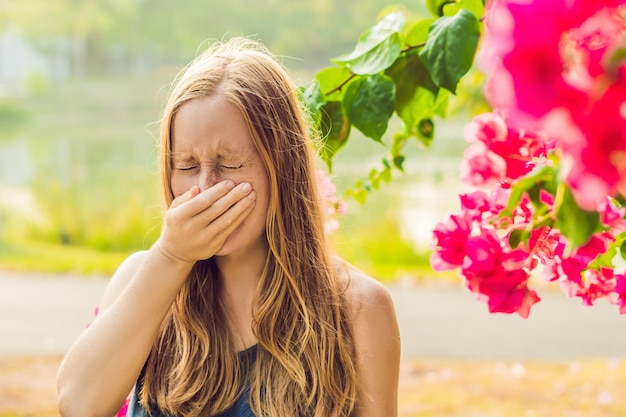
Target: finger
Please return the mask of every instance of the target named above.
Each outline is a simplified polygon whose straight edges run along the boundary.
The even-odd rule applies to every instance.
[[[187,191],[174,199],[170,205],[171,209],[177,207],[186,202],[187,202],[196,196],[200,193],[200,188],[196,185],[194,185]]]
[[[209,233],[214,234],[218,239],[221,238],[225,239],[248,217],[255,205],[256,199],[256,194],[253,190],[246,197],[239,200],[224,213],[207,226],[207,230]]]
[[[193,217],[209,208],[218,200],[225,195],[237,185],[231,180],[225,180],[205,190],[200,192],[192,199],[187,200],[183,211],[187,217]]]
[[[255,199],[256,193],[252,190],[252,186],[247,181],[239,184],[226,194],[212,203],[211,205],[204,210],[198,213],[196,217],[198,224],[204,225],[208,225],[240,201],[245,200],[248,196],[248,200],[246,204]]]

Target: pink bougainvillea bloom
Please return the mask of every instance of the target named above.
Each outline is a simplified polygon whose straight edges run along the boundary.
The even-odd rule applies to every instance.
[[[599,270],[589,269],[584,271],[582,275],[584,278],[576,282],[569,280],[565,280],[561,282],[561,287],[566,294],[571,297],[577,297],[581,299],[585,305],[592,306],[597,299],[609,297],[615,289],[616,283],[614,275],[614,270],[609,268],[602,268]]]
[[[515,103],[511,103],[515,108],[533,116],[540,117],[556,107],[569,106],[568,101],[584,100],[584,96],[568,98],[576,95],[571,86],[565,82],[562,75],[563,67],[560,59],[558,46],[549,41],[536,44],[532,49],[522,50],[518,49],[503,58],[503,64],[513,78],[513,87],[515,91]],[[510,116],[515,119],[515,112]]]
[[[443,271],[458,268],[463,262],[466,251],[466,244],[470,231],[470,225],[466,219],[460,216],[451,215],[445,223],[439,223],[433,231],[433,235],[435,240],[435,250],[431,256],[430,261],[432,268],[436,271]]]
[[[336,195],[336,185],[332,182],[331,178],[322,171],[319,168],[316,172],[316,179],[319,193],[323,206],[326,218],[325,229],[325,233],[328,235],[338,229],[340,224],[336,217],[339,216],[345,215],[347,211],[347,204],[344,200],[339,200]]]
[[[595,209],[602,200],[608,195],[613,195],[626,184],[626,118],[621,115],[621,107],[626,105],[626,82],[611,84],[598,100],[594,102],[587,114],[577,120],[580,136],[570,135],[569,138],[578,137],[576,141],[569,139],[563,141],[563,150],[568,153],[563,157],[564,173],[567,182],[570,186],[578,203],[584,208],[590,210]],[[552,121],[550,126],[557,126]]]
[[[615,274],[615,286],[613,291],[616,297],[611,301],[618,306],[621,314],[626,314],[626,274]]]
[[[626,230],[626,221],[624,218],[626,215],[626,207],[618,207],[614,199],[610,197],[606,197],[598,206],[598,211],[600,215],[601,221],[605,226],[610,226],[613,233],[617,234]]]
[[[496,233],[492,230],[483,230],[481,234],[477,236],[471,236],[466,243],[466,256],[462,265],[463,275],[469,276],[489,274],[500,269],[504,258],[500,240]]]
[[[572,44],[567,51],[568,55],[565,60],[567,65],[574,64],[573,66],[581,66],[591,79],[603,76],[605,72],[604,59],[608,51],[616,41],[616,39],[623,38],[626,27],[626,21],[620,17],[616,9],[610,9],[606,8],[593,15],[586,15],[591,17],[585,20],[580,27],[572,29],[567,35]]]
[[[484,143],[488,145],[494,142],[502,142],[507,140],[508,134],[508,127],[503,117],[493,112],[476,115],[471,122],[465,125],[463,133],[465,140],[471,143],[480,142]]]
[[[317,184],[320,196],[325,200],[333,200],[335,196],[336,191],[336,187],[329,176],[325,174],[323,170],[317,169],[315,172],[316,176]]]
[[[530,289],[525,285],[521,285],[507,290],[503,286],[499,291],[495,291],[488,297],[487,302],[490,313],[518,313],[521,317],[525,318],[529,317],[530,309],[535,303],[540,302],[540,298],[535,291]],[[526,277],[524,271],[518,270],[506,272],[510,275],[516,275],[520,278]],[[503,280],[496,282],[501,285]]]
[[[484,158],[488,162],[496,158],[490,155],[489,151],[501,157],[505,164],[504,179],[514,180],[530,172],[537,164],[541,164],[543,159],[547,157],[548,151],[554,147],[554,143],[528,131],[512,129],[507,126],[505,119],[500,114],[493,112],[479,115],[464,127],[464,138],[472,144],[481,143],[485,145],[486,151],[479,147],[468,151],[466,158],[475,158],[476,161],[466,160],[462,166],[463,177],[469,185],[473,181],[481,182],[481,178],[488,174],[480,174],[480,168]],[[498,172],[492,173],[492,179],[486,183],[492,183],[501,176],[501,166],[497,165],[493,170]],[[475,155],[480,151],[487,155],[481,159]]]
[[[505,178],[506,170],[506,163],[503,158],[491,151],[482,143],[474,143],[465,149],[464,156],[460,169],[460,177],[463,182],[469,185],[477,187],[489,187],[501,181]]]
[[[343,216],[347,214],[348,208],[347,202],[343,200],[341,200],[336,203],[336,211],[338,215]]]
[[[495,111],[474,118],[464,129],[465,139],[470,143],[461,166],[461,177],[466,183],[483,190],[461,195],[461,215],[456,217],[466,222],[462,228],[457,225],[440,226],[435,235],[438,245],[431,262],[440,269],[459,268],[468,288],[487,304],[492,312],[516,312],[525,317],[539,298],[528,286],[529,272],[539,266],[541,276],[547,280],[559,282],[567,293],[591,305],[597,298],[608,297],[626,313],[626,279],[609,268],[594,262],[626,227],[625,210],[606,196],[626,195],[626,56],[626,7],[626,0],[494,0],[487,3],[484,37],[477,58],[479,67],[488,74],[486,96]],[[536,166],[556,164],[560,178],[571,190],[578,205],[585,209],[599,211],[602,223],[610,230],[594,234],[586,244],[572,250],[560,231],[549,226],[562,202],[544,188],[539,191],[539,205],[526,194],[521,196],[516,207],[508,207],[507,200],[518,179],[525,178]],[[515,250],[508,246],[509,239],[517,244]],[[526,234],[517,234],[523,230],[530,230],[530,237]],[[535,229],[538,219],[544,226]]]
[[[485,217],[495,217],[504,207],[501,201],[496,200],[493,195],[489,197],[486,192],[479,190],[474,192],[458,195],[461,203],[461,207],[464,217],[472,221],[476,221],[480,222]]]

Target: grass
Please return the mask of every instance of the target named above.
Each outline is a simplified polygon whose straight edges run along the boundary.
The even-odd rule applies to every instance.
[[[0,269],[16,271],[33,271],[45,273],[72,273],[85,275],[100,274],[110,275],[128,255],[130,252],[116,251],[99,251],[92,248],[71,246],[27,240],[16,242],[0,241]]]
[[[402,361],[399,389],[399,417],[623,417],[626,413],[626,362],[615,358],[553,363],[539,362],[458,361],[433,360]],[[55,374],[61,359],[57,357],[0,357],[0,373],[4,376],[0,381],[0,417],[47,417],[56,416]]]

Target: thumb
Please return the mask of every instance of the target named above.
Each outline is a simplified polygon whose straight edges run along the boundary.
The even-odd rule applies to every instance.
[[[179,206],[184,203],[188,202],[200,193],[200,188],[196,185],[194,185],[187,191],[173,200],[170,206],[170,208],[175,208]]]

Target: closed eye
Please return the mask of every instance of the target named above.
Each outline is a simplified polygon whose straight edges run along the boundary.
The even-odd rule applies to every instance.
[[[243,165],[220,165],[220,168],[231,170],[234,170],[239,169],[243,167]]]
[[[197,168],[197,166],[185,166],[181,167],[176,167],[176,170],[181,171],[188,171],[193,170]]]

